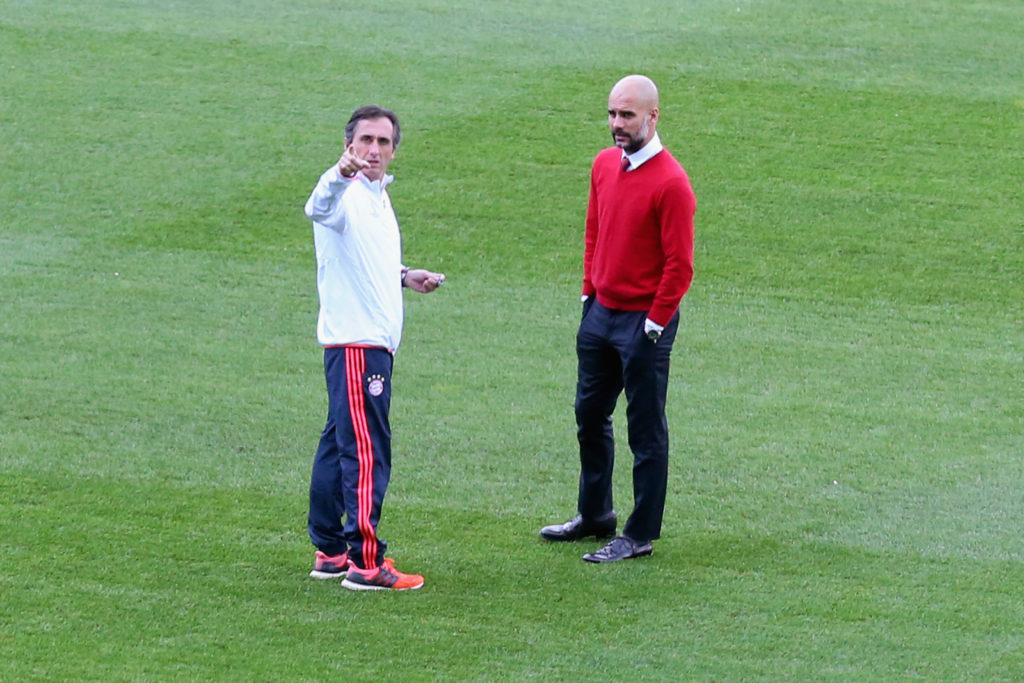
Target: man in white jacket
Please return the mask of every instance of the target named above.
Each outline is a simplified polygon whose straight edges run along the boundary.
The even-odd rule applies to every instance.
[[[403,286],[422,293],[432,292],[443,283],[445,275],[422,269],[409,269],[402,264],[400,231],[386,188],[394,178],[386,173],[401,137],[397,116],[389,110],[367,105],[354,111],[345,129],[345,150],[338,162],[323,174],[305,206],[305,213],[313,222],[320,307],[317,328],[318,341],[324,348],[324,362],[329,401],[328,416],[313,463],[308,524],[311,541],[317,549],[312,578],[343,578],[342,585],[353,590],[404,590],[420,588],[424,582],[423,576],[400,573],[385,555],[386,542],[376,536],[382,503],[390,477],[391,459],[391,434],[389,419],[393,357],[400,343],[403,323]]]

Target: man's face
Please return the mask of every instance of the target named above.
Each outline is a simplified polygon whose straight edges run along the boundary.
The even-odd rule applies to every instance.
[[[631,154],[642,148],[653,136],[655,124],[657,120],[657,109],[647,109],[640,105],[635,97],[631,93],[613,91],[609,97],[608,108],[608,122],[615,146],[623,149],[626,153]]]
[[[357,121],[351,142],[359,156],[369,163],[368,167],[361,172],[370,180],[377,181],[383,177],[395,153],[395,149],[393,137],[393,125],[390,119],[385,117],[370,119],[362,119]]]

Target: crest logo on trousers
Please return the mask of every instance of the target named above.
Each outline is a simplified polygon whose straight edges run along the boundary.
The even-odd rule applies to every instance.
[[[376,397],[381,395],[384,390],[384,378],[382,375],[374,374],[367,378],[368,385],[367,386],[367,390],[370,395]]]

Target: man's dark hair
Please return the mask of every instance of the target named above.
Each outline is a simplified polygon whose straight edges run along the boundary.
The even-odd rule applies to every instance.
[[[356,109],[353,113],[345,128],[345,136],[346,144],[351,144],[356,126],[360,120],[369,119],[387,118],[393,123],[393,145],[396,149],[401,139],[399,122],[397,116],[393,111],[374,105],[368,105]]]

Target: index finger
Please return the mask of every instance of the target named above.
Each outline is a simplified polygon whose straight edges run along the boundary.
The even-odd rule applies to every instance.
[[[359,155],[354,146],[354,144],[350,144],[348,148],[346,149],[346,153],[351,159],[362,167],[368,166],[368,162],[363,158]]]

